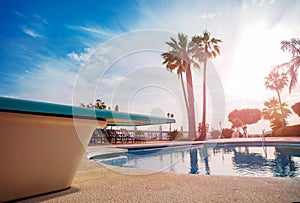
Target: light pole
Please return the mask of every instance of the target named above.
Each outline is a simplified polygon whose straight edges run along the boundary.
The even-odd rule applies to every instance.
[[[173,114],[167,113],[167,117],[170,118],[174,118],[174,114],[172,113]],[[171,133],[171,121],[170,124],[169,130]]]

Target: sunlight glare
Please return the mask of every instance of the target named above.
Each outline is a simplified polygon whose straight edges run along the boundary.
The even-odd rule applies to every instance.
[[[233,66],[230,73],[230,78],[229,87],[226,92],[229,95],[242,98],[268,98],[269,93],[264,86],[264,79],[267,75],[273,66],[284,62],[287,58],[284,53],[280,49],[280,41],[286,38],[286,33],[278,26],[269,29],[266,23],[261,22],[247,28],[242,32],[233,55]]]

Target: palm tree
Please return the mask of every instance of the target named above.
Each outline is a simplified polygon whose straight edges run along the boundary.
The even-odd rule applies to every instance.
[[[278,103],[280,102],[274,97],[268,101],[264,102],[265,108],[263,108],[262,113],[262,115],[263,119],[268,120],[270,121],[272,130],[273,129],[277,129],[281,127],[286,126],[287,124],[286,118],[292,113],[287,107],[288,107],[287,103],[283,102],[282,104]]]
[[[196,43],[199,47],[204,49],[204,55],[203,53],[199,55],[198,54],[198,59],[204,63],[203,76],[203,105],[202,124],[202,128],[200,138],[200,140],[205,140],[206,138],[206,88],[206,70],[207,60],[211,58],[215,58],[216,56],[220,54],[220,48],[218,44],[222,42],[222,40],[214,38],[210,38],[212,37],[208,31],[204,31],[203,36],[194,36],[192,40],[195,44]]]
[[[271,90],[276,91],[278,98],[279,103],[281,106],[281,99],[280,94],[281,92],[288,83],[288,80],[287,73],[282,72],[281,74],[277,69],[273,69],[265,79],[265,84],[266,88]]]
[[[286,69],[286,74],[287,72],[290,76],[289,92],[290,94],[293,87],[294,89],[297,83],[298,73],[298,72],[300,65],[300,39],[294,38],[292,38],[292,39],[288,41],[284,40],[281,43],[281,50],[290,52],[292,55],[292,57],[290,61],[277,66],[277,68]]]
[[[177,69],[177,74],[181,81],[188,116],[189,132],[189,137],[195,137],[196,135],[195,117],[194,104],[193,82],[192,81],[191,65],[193,64],[196,67],[200,67],[193,59],[196,47],[193,43],[189,42],[188,37],[182,33],[178,33],[178,41],[172,37],[170,42],[165,42],[171,49],[171,50],[162,54],[164,60],[163,64],[166,64],[167,69],[172,72],[173,70]],[[187,86],[187,95],[185,86],[183,82],[183,72],[186,76]]]

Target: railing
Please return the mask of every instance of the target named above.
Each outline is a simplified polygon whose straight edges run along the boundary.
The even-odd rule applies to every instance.
[[[149,140],[167,140],[168,139],[168,135],[170,131],[161,131],[162,138],[160,139],[160,131],[140,131],[128,130],[128,132],[131,136],[140,135],[141,135],[145,137]],[[119,130],[114,130],[118,133],[121,133],[121,131]],[[142,132],[142,134],[139,134],[139,132]]]
[[[146,138],[146,140],[157,141],[164,141],[169,140],[169,135],[170,131],[169,130],[165,131],[153,130],[146,130],[142,131],[138,130],[137,131],[133,130],[127,130],[130,135],[130,136],[134,137],[135,136],[142,136]],[[95,144],[100,141],[102,143],[106,143],[106,139],[104,137],[98,138],[100,137],[94,137],[94,135],[93,135],[90,141],[90,144]],[[260,134],[250,134],[246,137],[250,138],[253,137],[262,137],[262,135]],[[183,131],[183,137],[187,138],[188,136],[188,131]],[[211,134],[210,132],[207,132],[207,139],[212,139]],[[120,129],[115,129],[115,130],[118,134],[122,134]],[[198,134],[197,132],[197,136],[199,136]]]

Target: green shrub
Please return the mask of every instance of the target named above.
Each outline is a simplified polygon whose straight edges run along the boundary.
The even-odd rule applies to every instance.
[[[177,141],[183,139],[183,135],[182,132],[181,132],[176,129],[171,132],[167,134],[170,134],[168,135],[170,140],[176,140]]]
[[[139,130],[134,134],[142,136],[143,134],[144,136],[144,132],[140,130]]]
[[[292,106],[293,111],[299,116],[300,116],[300,102],[296,103]]]
[[[222,131],[222,138],[231,138],[234,131],[235,130],[233,130],[229,128],[224,128]]]
[[[276,137],[282,137],[299,136],[300,138],[300,125],[294,125],[292,126],[285,126],[273,131],[271,136]]]

